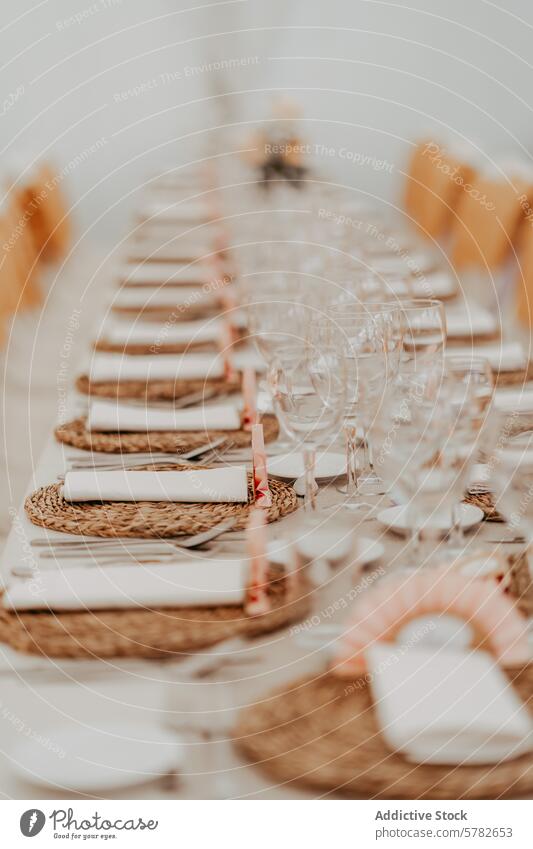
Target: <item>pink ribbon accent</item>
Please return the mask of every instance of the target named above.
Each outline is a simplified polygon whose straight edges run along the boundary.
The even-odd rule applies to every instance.
[[[257,392],[256,381],[256,373],[254,369],[250,367],[246,367],[243,371],[242,378],[242,392],[244,404],[242,414],[242,428],[246,431],[251,431],[253,426],[258,423],[258,417],[256,403],[256,396]]]
[[[257,507],[268,508],[272,506],[272,498],[269,486],[266,463],[266,454],[264,444],[263,424],[253,424],[251,428],[252,438],[253,470],[253,482],[255,502]]]
[[[237,378],[236,372],[233,366],[231,355],[231,349],[234,341],[232,337],[232,331],[231,326],[228,321],[224,321],[222,327],[220,342],[220,348],[224,363],[225,380],[229,382],[235,382]]]
[[[262,615],[270,610],[270,602],[267,594],[268,578],[268,569],[266,523],[266,519],[263,509],[252,508],[246,530],[246,539],[247,549],[250,559],[250,580],[247,590],[247,596],[245,605],[246,613],[252,616]]]

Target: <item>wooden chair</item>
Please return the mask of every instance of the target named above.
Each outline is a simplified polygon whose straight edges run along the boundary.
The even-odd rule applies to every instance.
[[[406,209],[418,224],[424,236],[431,239],[441,237],[449,231],[455,209],[459,200],[463,185],[471,180],[475,172],[473,166],[467,159],[451,153],[442,145],[434,141],[426,140],[418,144],[412,157],[408,176],[405,203]]]
[[[511,177],[507,179],[490,174],[477,174],[468,186],[463,189],[457,208],[453,224],[451,238],[451,260],[457,270],[470,269],[496,270],[501,267],[507,258],[516,239],[523,216],[523,199],[533,197],[533,182],[522,176]]]
[[[61,187],[61,180],[48,163],[40,162],[30,169],[20,185],[16,184],[19,200],[29,219],[30,226],[39,259],[55,261],[60,259],[67,253],[71,237],[70,221]]]
[[[518,271],[516,283],[516,314],[520,323],[529,328],[533,327],[533,209],[530,218],[527,214],[521,226],[518,241]]]

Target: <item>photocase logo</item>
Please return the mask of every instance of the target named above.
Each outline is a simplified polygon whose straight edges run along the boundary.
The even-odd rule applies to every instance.
[[[20,829],[23,835],[27,837],[33,837],[40,833],[44,826],[46,821],[45,813],[38,809],[29,809],[23,813],[20,819]]]

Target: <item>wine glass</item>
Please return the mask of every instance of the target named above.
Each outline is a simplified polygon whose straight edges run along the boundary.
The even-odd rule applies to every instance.
[[[375,468],[389,486],[392,499],[397,504],[405,506],[411,536],[410,557],[418,561],[421,555],[420,529],[435,511],[442,508],[443,500],[448,497],[455,480],[454,450],[457,444],[450,441],[450,431],[453,426],[454,414],[452,404],[453,381],[446,376],[441,365],[411,374],[400,375],[386,387],[379,410],[373,421],[371,430]]]
[[[404,373],[424,372],[435,362],[442,359],[446,343],[446,320],[444,306],[441,301],[433,299],[408,299],[392,301],[400,311],[402,327],[403,345],[400,369]]]
[[[280,420],[296,447],[301,448],[305,472],[305,490],[304,507],[309,514],[316,514],[316,485],[314,476],[316,452],[316,447],[329,437],[335,438],[340,428],[345,404],[346,384],[346,372],[342,356],[336,347],[307,343],[284,346],[278,350],[269,368],[268,379]]]
[[[361,501],[362,489],[362,478],[370,484],[371,494],[376,494],[376,478],[369,464],[369,427],[385,384],[391,378],[394,367],[394,357],[389,358],[389,348],[393,346],[392,325],[393,311],[387,309],[383,313],[371,306],[362,306],[351,304],[341,304],[330,308],[327,318],[314,321],[311,326],[312,339],[318,344],[334,344],[340,349],[345,363],[347,388],[344,415],[344,428],[347,462],[347,484],[338,488],[346,497],[342,505],[355,511],[368,506]],[[364,458],[359,472],[357,461],[357,431],[358,427],[361,433]]]
[[[473,465],[479,458],[482,451],[488,453],[496,436],[495,421],[493,415],[489,413],[494,390],[494,379],[490,364],[486,358],[480,357],[448,356],[445,362],[445,370],[455,384],[451,397],[451,409],[454,417],[450,431],[450,444],[446,449],[450,453],[455,450],[454,464],[456,471],[455,483],[451,491],[452,498],[450,507],[452,522],[447,548],[447,555],[455,557],[463,555],[465,547],[464,533],[461,520],[461,504]]]

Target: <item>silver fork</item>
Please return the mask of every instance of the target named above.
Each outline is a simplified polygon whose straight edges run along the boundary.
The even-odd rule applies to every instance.
[[[132,470],[149,464],[170,465],[190,465],[194,458],[198,458],[198,464],[208,463],[225,455],[234,443],[227,441],[225,437],[221,437],[208,446],[204,445],[199,449],[195,449],[185,454],[175,455],[142,455],[138,454],[126,455],[120,455],[120,460],[103,462],[89,458],[80,462],[72,462],[66,471],[98,470],[102,471],[125,470]],[[57,480],[64,481],[65,474],[57,475]],[[133,459],[129,460],[130,455]]]
[[[111,465],[115,463],[119,463],[130,458],[134,461],[140,460],[153,461],[155,462],[161,459],[185,460],[195,458],[205,453],[210,452],[227,441],[227,437],[220,437],[215,440],[196,447],[186,452],[180,454],[169,452],[154,453],[152,452],[133,452],[129,454],[112,455],[95,452],[87,457],[83,457],[67,455],[67,460],[73,464],[82,465],[93,465],[96,457],[96,463],[100,462],[106,465]]]
[[[142,553],[164,549],[170,553],[174,551],[187,551],[193,549],[198,549],[219,536],[231,530],[235,524],[236,519],[230,518],[203,532],[188,536],[161,539],[131,538],[124,537],[119,539],[98,537],[94,538],[86,537],[81,539],[57,540],[38,538],[29,541],[32,547],[58,553],[63,552],[74,553],[78,556],[82,556],[83,551],[90,555],[91,551],[126,551],[130,549]],[[49,556],[44,553],[39,556]]]

